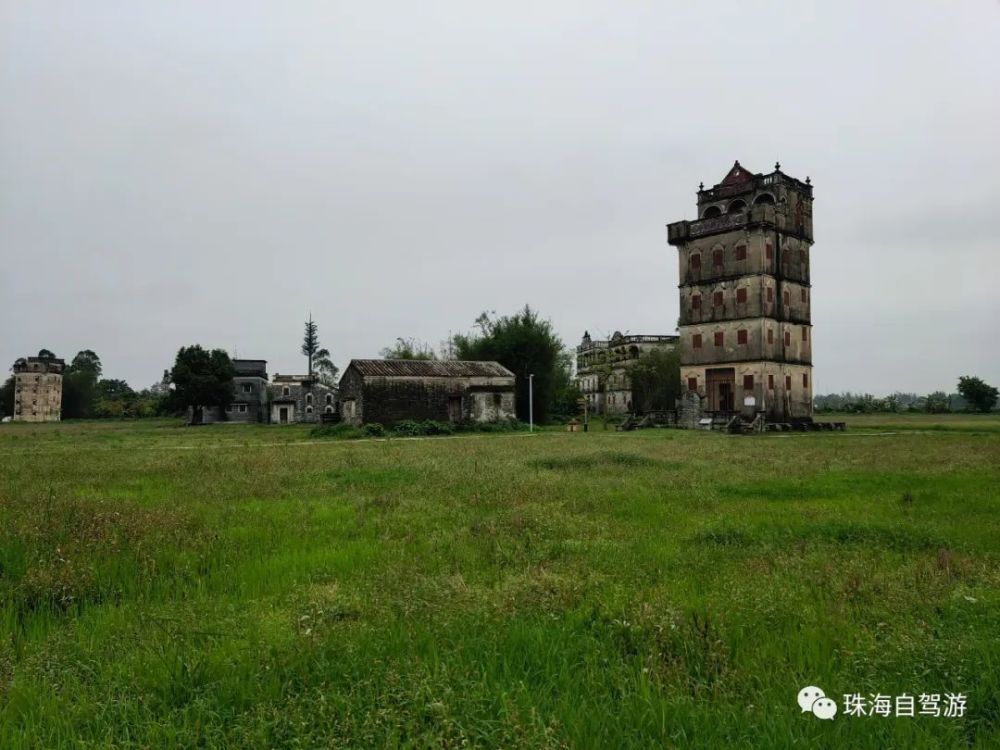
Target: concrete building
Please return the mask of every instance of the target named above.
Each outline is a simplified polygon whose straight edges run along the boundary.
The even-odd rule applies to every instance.
[[[323,384],[316,379],[303,375],[292,376],[275,374],[273,382],[269,380],[266,360],[252,359],[233,359],[235,372],[233,400],[223,413],[215,407],[188,408],[188,422],[194,424],[208,424],[217,422],[286,424],[319,422],[323,413],[334,415],[336,407],[336,389]]]
[[[274,424],[303,423],[320,422],[324,414],[332,416],[336,413],[337,399],[337,390],[322,383],[314,376],[300,375],[283,375],[275,374],[270,391],[270,422]]]
[[[378,423],[388,426],[405,419],[457,422],[464,421],[492,421],[515,418],[515,375],[495,361],[352,360],[341,378],[339,390],[342,420],[351,424]]]
[[[632,387],[628,373],[629,367],[637,361],[642,354],[657,349],[674,349],[680,337],[673,335],[625,335],[617,331],[608,340],[593,340],[586,330],[580,344],[577,348],[576,367],[576,383],[586,400],[590,412],[596,414],[618,415],[633,412]]]
[[[266,360],[234,359],[233,363],[236,373],[234,380],[234,399],[226,410],[226,421],[254,423],[267,422],[269,417],[268,410],[268,377]]]
[[[65,363],[63,359],[44,357],[30,357],[17,359],[12,368],[15,380],[13,421],[34,422],[46,422],[61,421],[62,382]]]
[[[720,184],[706,190],[702,185],[697,194],[698,219],[668,224],[668,242],[678,248],[682,386],[702,395],[707,412],[740,413],[748,417],[763,411],[769,421],[782,422],[812,416],[812,357],[810,251],[813,241],[812,184],[785,175],[776,163],[774,171],[766,175],[751,172],[736,162]]]

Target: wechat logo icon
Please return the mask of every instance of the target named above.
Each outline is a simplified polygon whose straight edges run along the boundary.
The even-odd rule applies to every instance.
[[[825,720],[832,720],[836,714],[838,709],[837,703],[833,700],[826,697],[823,690],[815,686],[808,686],[801,689],[798,694],[797,701],[803,713],[810,712],[814,714],[817,718]]]

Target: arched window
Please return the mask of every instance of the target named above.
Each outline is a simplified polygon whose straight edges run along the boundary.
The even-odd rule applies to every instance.
[[[306,397],[306,404],[311,406],[313,402],[313,398],[312,394],[307,394]]]
[[[762,193],[755,198],[753,202],[754,205],[771,205],[775,204],[774,196],[769,193]]]
[[[704,212],[702,218],[706,219],[721,216],[722,213],[720,208],[717,206],[709,206]]]
[[[312,414],[313,410],[312,406],[307,406],[305,410],[306,414]]]
[[[334,410],[332,406],[328,405],[325,408],[325,413],[330,414],[332,414]]]
[[[327,405],[331,405],[333,401],[332,398],[332,394],[327,393],[325,397],[325,402]]]
[[[727,211],[728,214],[734,214],[746,210],[746,203],[742,199],[738,199],[729,204]]]

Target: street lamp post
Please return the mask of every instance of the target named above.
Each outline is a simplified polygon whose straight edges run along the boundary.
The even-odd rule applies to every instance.
[[[529,373],[529,432],[533,432],[533,379],[534,375]]]

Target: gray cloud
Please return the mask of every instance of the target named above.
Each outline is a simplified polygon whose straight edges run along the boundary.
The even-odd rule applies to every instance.
[[[374,353],[400,335],[434,341],[470,323],[483,308],[507,312],[529,301],[552,319],[568,344],[590,331],[671,332],[677,320],[676,251],[666,245],[664,223],[693,215],[696,183],[719,181],[735,158],[760,171],[780,159],[786,172],[815,181],[816,240],[813,264],[817,391],[949,388],[966,371],[1000,381],[1000,354],[985,346],[1000,315],[992,207],[1000,185],[1000,158],[994,132],[1000,113],[997,3],[538,4],[400,3],[221,2],[45,4],[0,3],[0,262],[0,363],[45,346],[67,356],[84,347],[100,352],[109,374],[142,386],[156,379],[180,345],[197,342],[266,358],[281,373],[303,369],[298,344],[302,320],[311,309],[337,362]]]

